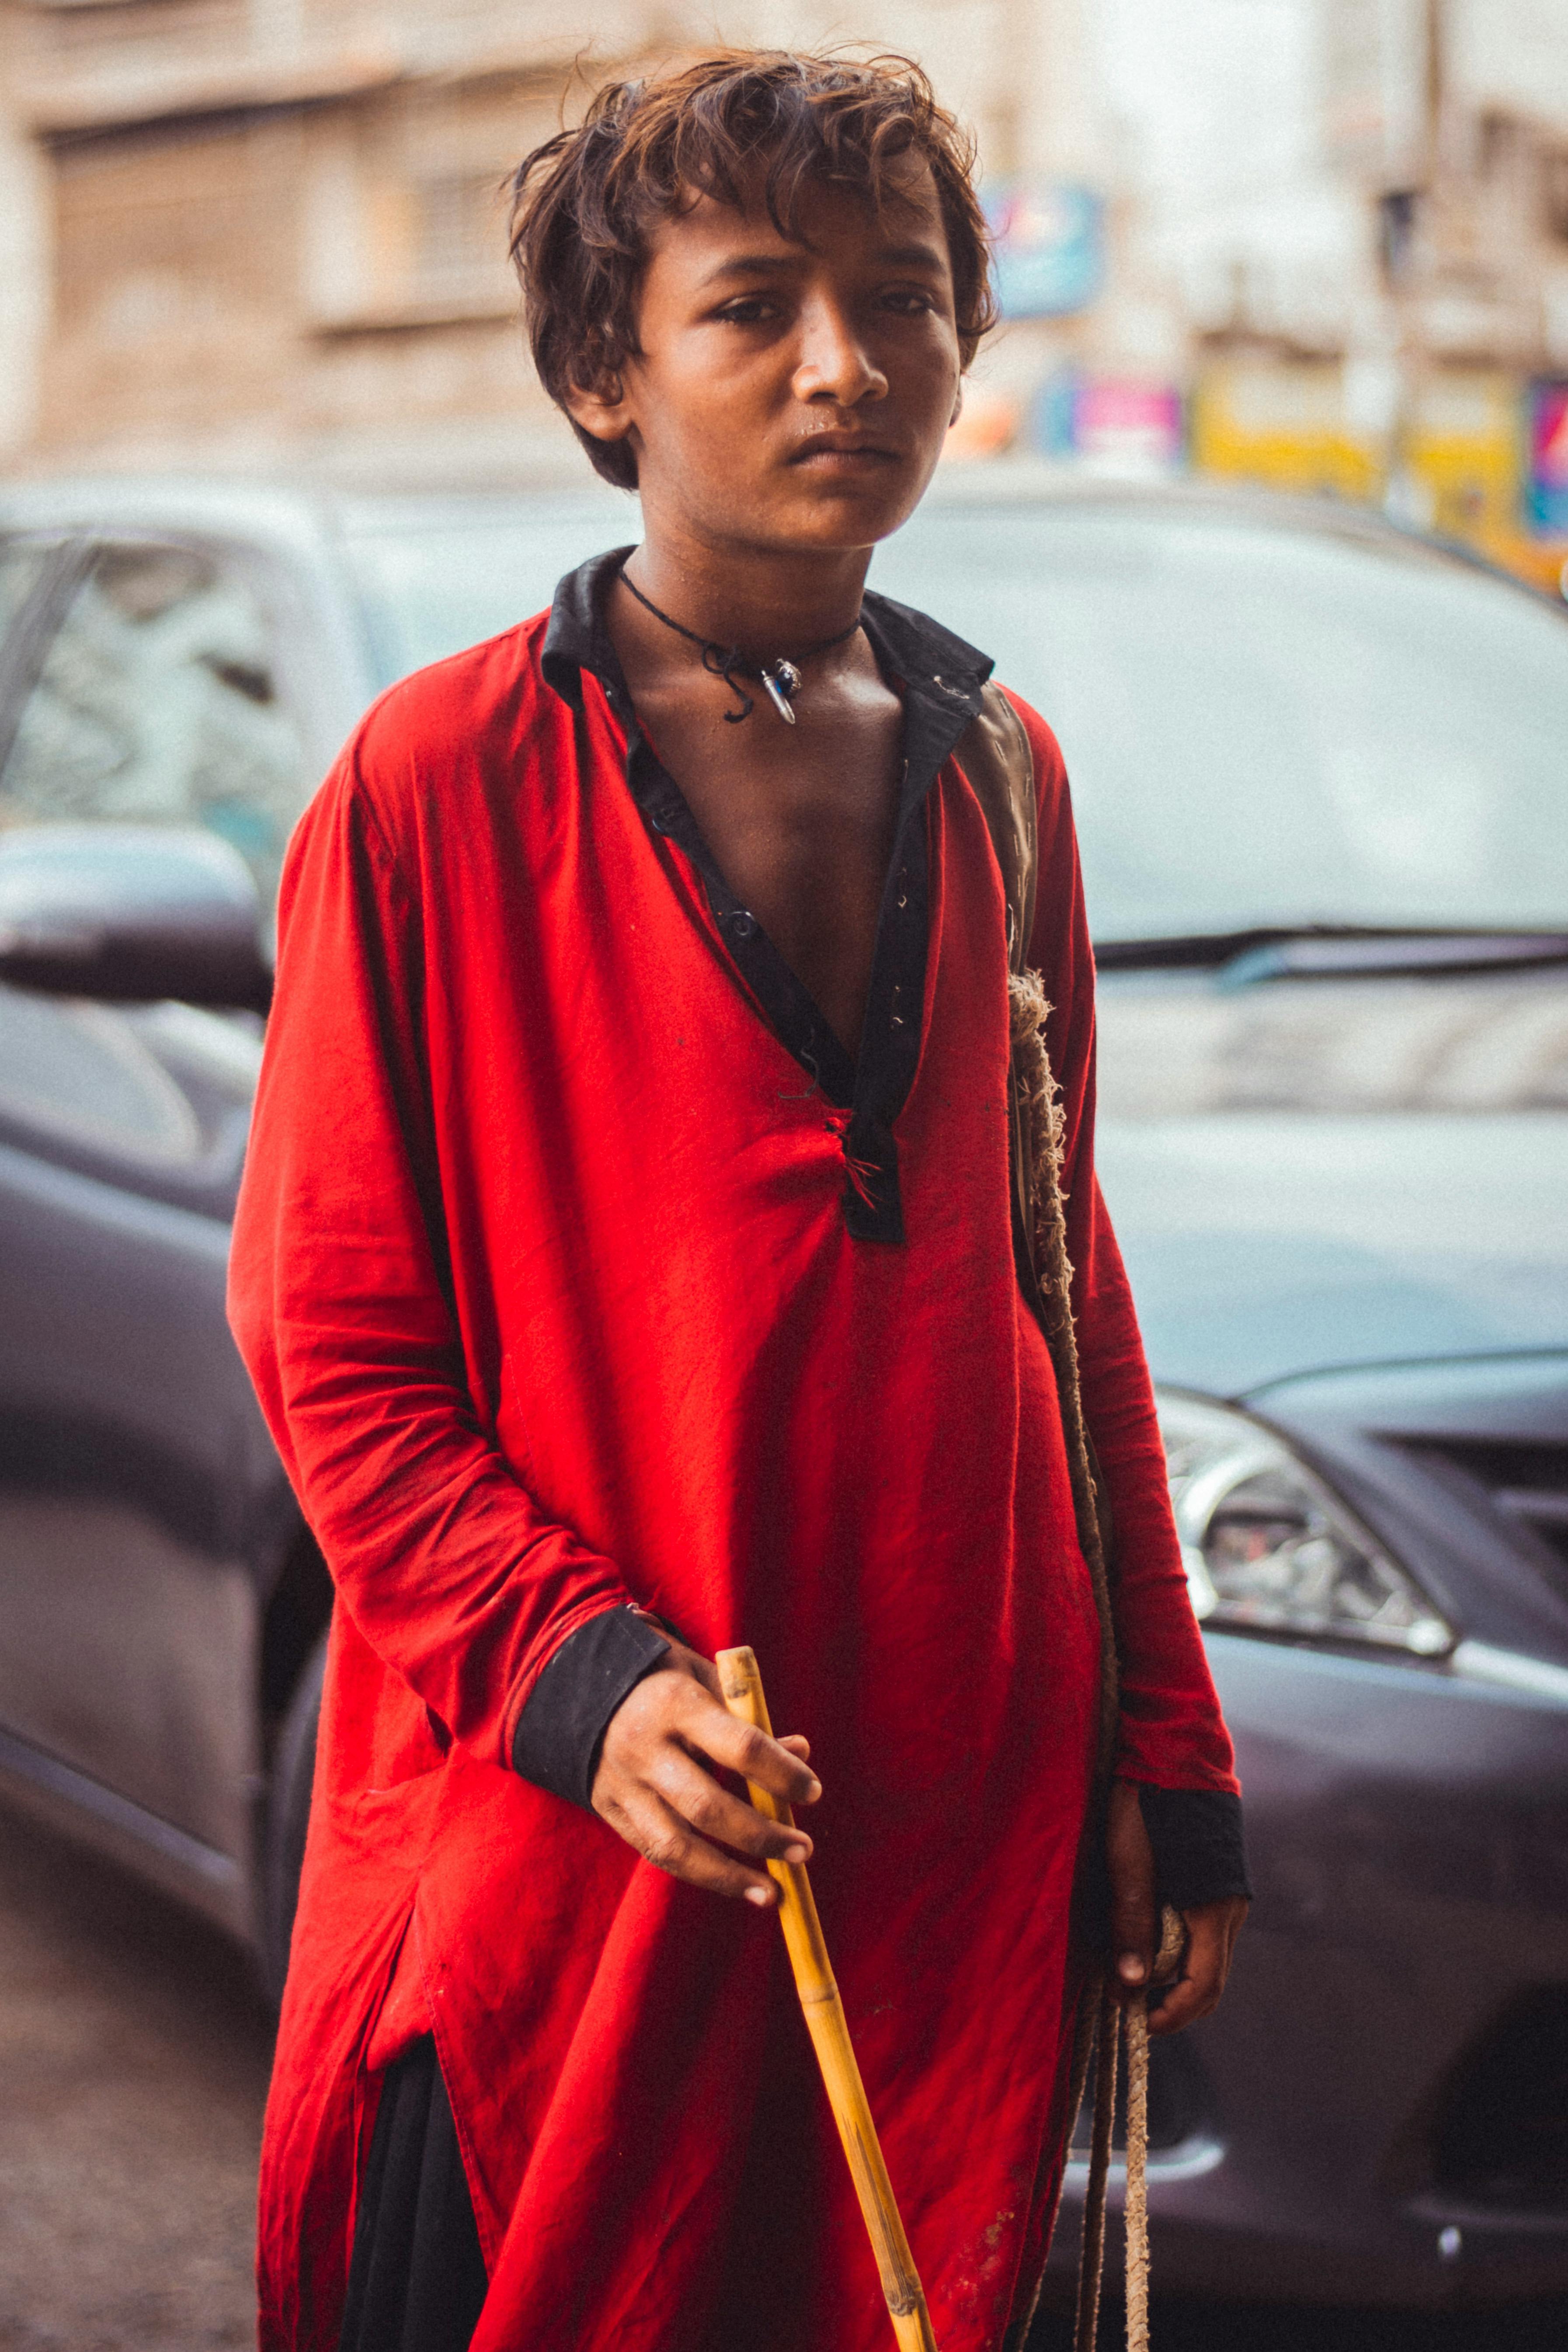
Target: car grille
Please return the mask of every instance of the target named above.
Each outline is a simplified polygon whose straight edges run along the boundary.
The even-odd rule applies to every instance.
[[[1440,1448],[1415,1448],[1412,1451],[1431,1451],[1485,1487],[1493,1508],[1536,1538],[1552,1557],[1554,1582],[1568,1598],[1568,1445],[1558,1444],[1446,1442]]]
[[[1435,2185],[1439,2191],[1470,2203],[1522,2211],[1568,2211],[1568,1985],[1537,1989],[1515,2001],[1462,2060],[1440,2110],[1434,2147]]]

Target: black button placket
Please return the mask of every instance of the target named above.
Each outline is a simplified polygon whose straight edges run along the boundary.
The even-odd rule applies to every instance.
[[[898,1149],[893,1128],[912,1087],[920,1061],[930,929],[930,855],[927,803],[932,782],[979,707],[979,691],[989,665],[975,654],[966,676],[938,676],[929,663],[928,632],[948,655],[961,648],[944,631],[884,599],[867,596],[866,630],[884,675],[899,678],[904,687],[903,764],[894,850],[884,891],[855,1082],[854,1110],[844,1141],[849,1173],[842,1201],[847,1224],[857,1238],[896,1244],[905,1241]]]
[[[595,675],[626,734],[626,772],[628,787],[652,833],[673,841],[700,874],[717,927],[739,972],[774,1033],[841,1117],[832,1122],[842,1141],[847,1171],[842,1204],[847,1228],[858,1239],[899,1244],[905,1240],[895,1122],[910,1091],[920,1059],[929,936],[930,872],[926,803],[931,783],[976,710],[990,661],[921,614],[869,593],[863,610],[866,634],[884,674],[904,688],[903,759],[894,848],[881,903],[858,1063],[853,1062],[805,986],[726,881],[681,791],[642,734],[603,614],[604,594],[631,550],[616,550],[584,565],[560,583],[541,662],[547,682],[574,707],[582,709],[581,669]]]

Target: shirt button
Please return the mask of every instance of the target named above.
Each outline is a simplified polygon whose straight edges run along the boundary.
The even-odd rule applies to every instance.
[[[730,924],[735,937],[744,940],[752,936],[758,929],[757,919],[746,909],[736,909],[730,917]]]

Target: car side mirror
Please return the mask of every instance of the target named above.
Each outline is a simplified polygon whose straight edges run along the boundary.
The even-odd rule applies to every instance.
[[[216,835],[198,828],[125,824],[38,824],[0,833],[0,981],[33,990],[121,1001],[181,1000],[210,1007],[268,1009],[273,978],[262,948],[260,903],[251,874],[237,851]]]

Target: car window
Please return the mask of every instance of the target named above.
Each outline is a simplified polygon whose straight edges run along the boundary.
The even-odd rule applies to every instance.
[[[498,635],[549,607],[560,577],[602,550],[634,542],[641,537],[640,509],[631,498],[550,499],[482,517],[349,525],[344,544],[369,614],[381,674],[385,682]]]
[[[7,635],[11,625],[40,579],[49,557],[49,550],[37,541],[12,538],[0,541],[0,641]]]
[[[56,820],[201,824],[224,835],[247,857],[268,905],[275,890],[284,844],[312,783],[298,723],[283,695],[270,617],[258,581],[216,551],[190,546],[129,544],[98,549],[36,672],[0,779],[0,824]]]
[[[1418,542],[1368,542],[1268,517],[1110,499],[1021,500],[1014,507],[930,506],[876,553],[869,584],[933,614],[995,658],[997,677],[1039,709],[1061,739],[1073,786],[1091,923],[1101,940],[1315,924],[1561,927],[1568,916],[1568,614]],[[541,500],[413,528],[392,518],[349,535],[348,551],[377,619],[387,677],[500,631],[547,604],[558,575],[599,548],[638,537],[637,508]]]
[[[1001,510],[927,510],[877,553],[871,584],[931,612],[995,657],[997,676],[1039,709],[1060,738],[1072,782],[1092,928],[1101,940],[1312,924],[1561,928],[1568,914],[1568,616],[1509,583],[1415,544],[1369,544],[1310,528],[1175,509],[1059,502]]]

